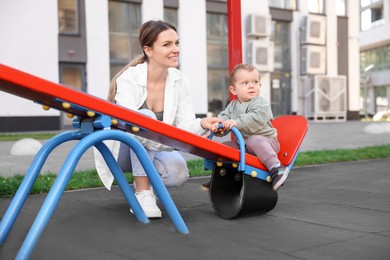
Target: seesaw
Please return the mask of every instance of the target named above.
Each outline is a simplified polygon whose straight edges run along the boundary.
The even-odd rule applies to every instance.
[[[210,195],[211,202],[217,213],[223,218],[233,218],[243,213],[260,211],[262,213],[272,210],[277,202],[277,193],[271,190],[269,175],[264,167],[255,156],[245,153],[245,147],[238,150],[147,117],[141,114],[77,90],[59,85],[4,65],[0,64],[0,90],[24,98],[34,101],[45,109],[52,108],[65,111],[69,117],[77,116],[72,123],[79,131],[65,132],[49,140],[38,153],[26,174],[24,179],[0,223],[0,245],[3,243],[17,217],[42,166],[52,150],[63,143],[72,140],[79,140],[68,156],[42,206],[16,258],[22,259],[28,257],[31,253],[54,211],[79,159],[88,148],[95,146],[102,154],[114,176],[125,198],[134,212],[137,219],[145,224],[149,222],[125,178],[122,171],[104,143],[104,140],[114,139],[125,143],[135,151],[146,171],[156,193],[178,231],[184,234],[190,233],[152,163],[149,159],[143,146],[133,137],[126,132],[153,140],[181,151],[187,152],[205,158],[205,168],[212,169],[213,173]],[[275,120],[274,126],[278,128],[282,149],[279,157],[284,165],[291,167],[298,153],[300,145],[307,130],[307,121],[301,116],[284,116]],[[109,128],[115,130],[103,130]]]
[[[248,153],[245,157],[245,145],[241,133],[235,128],[231,129],[239,143],[240,157],[240,162],[218,161],[216,162],[205,159],[205,168],[212,170],[212,175],[209,196],[213,206],[218,215],[224,218],[229,219],[234,218],[240,215],[255,213],[265,213],[270,211],[276,206],[278,198],[278,193],[272,190],[270,183],[272,181],[270,174],[263,165],[259,166],[255,166],[245,163]],[[278,155],[281,164],[291,169],[298,155],[300,145],[308,129],[307,120],[300,116],[287,115],[279,117],[272,121],[273,126],[277,129],[280,146],[280,151]]]

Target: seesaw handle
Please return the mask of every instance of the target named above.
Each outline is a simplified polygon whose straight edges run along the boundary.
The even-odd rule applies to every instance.
[[[243,139],[242,135],[238,129],[234,126],[231,130],[235,136],[238,141],[240,153],[240,161],[238,169],[239,171],[244,172],[245,170],[245,166],[246,160],[245,162],[246,157],[245,156],[246,152],[244,139]],[[212,132],[211,133],[208,138],[211,140],[215,134],[216,133]],[[221,124],[218,125],[218,130],[222,129],[223,125]]]

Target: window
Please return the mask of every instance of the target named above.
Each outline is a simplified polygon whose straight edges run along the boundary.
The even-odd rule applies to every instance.
[[[109,1],[109,32],[110,54],[110,74],[111,78],[128,63],[138,55],[142,53],[138,41],[139,33],[139,29],[141,25],[141,8],[139,4],[134,4],[123,2]]]
[[[79,15],[78,0],[58,0],[58,11],[59,33],[62,34],[78,34],[79,32]]]
[[[285,9],[296,10],[296,0],[269,0],[268,2],[270,7],[277,8]]]
[[[362,31],[371,29],[371,28],[383,25],[385,22],[383,15],[383,0],[361,0],[360,3],[361,7],[360,11],[361,29]]]
[[[383,11],[382,7],[379,7],[371,9],[371,22],[374,22],[379,20],[383,18]]]
[[[175,26],[178,31],[178,14],[177,9],[173,8],[164,7],[164,21],[165,21]]]
[[[59,63],[59,69],[60,83],[68,87],[74,88],[74,89],[82,91],[87,91],[85,66],[83,64],[73,63]],[[61,128],[66,128],[67,129],[72,127],[73,118],[68,118],[65,112],[61,112]]]
[[[270,99],[271,106],[274,116],[282,115],[291,113],[291,80],[290,76],[291,72],[291,64],[290,31],[290,22],[277,20],[272,20],[272,28],[271,33],[270,40],[274,42],[274,72],[271,73],[271,101]]]
[[[390,45],[385,45],[380,47],[379,47],[368,50],[362,51],[360,54],[360,67],[362,74],[364,70],[364,69],[368,67],[369,65],[374,64],[374,68],[373,66],[372,70],[375,71],[387,69],[390,69]]]
[[[377,86],[374,88],[375,104],[376,104],[375,108],[375,112],[386,111],[388,110],[389,104],[388,106],[387,90],[387,86]]]
[[[272,28],[271,39],[274,43],[274,69],[283,70],[291,70],[290,47],[290,24],[286,22],[279,21],[273,20],[272,23]]]
[[[228,77],[228,45],[227,22],[227,18],[226,14],[207,13],[207,52],[208,74],[208,109],[209,113],[217,114],[226,107],[230,100]]]
[[[71,64],[61,63],[60,66],[60,82],[65,85],[81,91],[86,91],[85,77],[84,66],[81,64]]]

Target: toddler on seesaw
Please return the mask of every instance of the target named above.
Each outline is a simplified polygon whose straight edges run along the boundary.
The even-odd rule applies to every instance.
[[[277,136],[277,130],[272,126],[273,115],[268,101],[264,97],[259,96],[261,85],[260,81],[261,77],[260,74],[254,66],[249,64],[239,64],[231,71],[229,91],[238,98],[232,100],[223,111],[219,113],[218,118],[223,119],[222,129],[218,129],[218,123],[214,123],[213,131],[222,136],[227,134],[235,126],[241,133],[245,141],[247,152],[258,157],[261,162],[271,174],[273,190],[277,191],[287,178],[289,172],[289,168],[282,166],[278,158],[278,154],[280,150],[280,145]],[[237,141],[229,141],[224,143],[229,146],[238,148]],[[210,182],[202,184],[202,190],[209,191]]]

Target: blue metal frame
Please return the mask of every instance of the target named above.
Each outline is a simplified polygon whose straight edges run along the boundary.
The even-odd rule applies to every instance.
[[[35,157],[28,170],[24,178],[8,208],[0,223],[0,245],[2,245],[11,228],[17,217],[28,195],[42,168],[44,163],[49,155],[56,147],[65,142],[76,139],[74,132],[65,132],[54,137],[44,144]]]
[[[25,239],[18,253],[16,259],[25,259],[29,257],[36,245],[43,231],[51,217],[71,177],[78,162],[87,149],[94,146],[99,150],[106,162],[126,199],[138,220],[143,223],[149,223],[148,219],[135,196],[134,192],[131,188],[118,164],[108,148],[103,142],[105,140],[115,140],[120,141],[126,144],[134,151],[141,163],[156,193],[176,228],[181,233],[188,235],[189,231],[160,177],[145,149],[136,139],[127,133],[119,130],[99,130],[106,127],[111,120],[107,120],[106,116],[102,115],[98,115],[94,120],[80,120],[80,118],[74,120],[74,126],[80,128],[80,131],[65,132],[54,137],[44,144],[35,157],[13,199],[0,223],[0,245],[2,245],[17,217],[22,207],[48,156],[56,147],[65,142],[72,140],[80,140],[70,152],[61,169]]]

